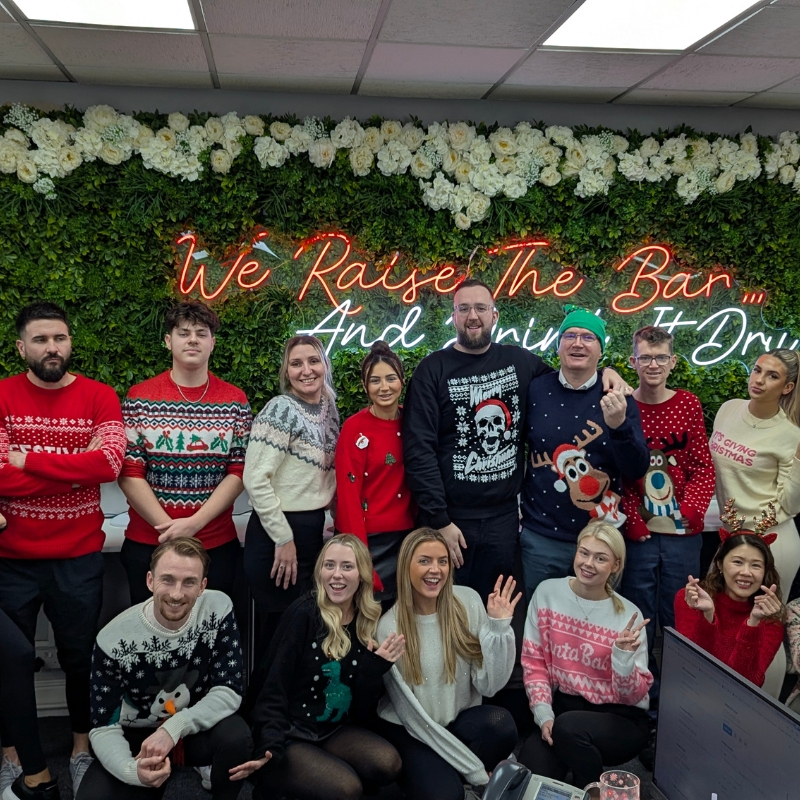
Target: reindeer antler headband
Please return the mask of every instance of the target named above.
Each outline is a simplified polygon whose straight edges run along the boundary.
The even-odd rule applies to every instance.
[[[720,527],[720,539],[723,543],[731,536],[741,534],[754,535],[761,539],[769,547],[777,538],[777,532],[766,534],[764,532],[778,523],[775,514],[775,506],[773,502],[768,503],[767,510],[762,511],[761,518],[753,517],[755,525],[753,530],[744,529],[745,516],[738,517],[734,504],[735,500],[731,498],[725,504],[723,512],[720,516],[721,521],[730,527],[730,531]]]

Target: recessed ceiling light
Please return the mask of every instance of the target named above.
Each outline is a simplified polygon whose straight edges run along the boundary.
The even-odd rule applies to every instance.
[[[106,26],[176,29],[187,29],[192,31],[195,27],[187,0],[137,0],[133,2],[118,0],[15,0],[16,4],[29,20],[92,24]]]
[[[543,45],[550,46],[646,50],[683,50],[754,5],[754,0],[587,0]]]

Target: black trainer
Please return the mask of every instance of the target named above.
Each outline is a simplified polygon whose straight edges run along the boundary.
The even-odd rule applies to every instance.
[[[53,779],[48,782],[39,784],[35,787],[31,788],[24,783],[24,775],[19,775],[12,784],[12,785],[6,788],[2,795],[2,800],[22,800],[26,799],[33,800],[60,800],[60,797],[57,780]]]

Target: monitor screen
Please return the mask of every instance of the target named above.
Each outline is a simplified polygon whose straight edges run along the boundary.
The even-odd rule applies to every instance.
[[[664,630],[664,640],[654,774],[654,784],[668,800],[711,800],[713,792],[721,800],[788,800],[800,796],[800,717],[671,628]]]

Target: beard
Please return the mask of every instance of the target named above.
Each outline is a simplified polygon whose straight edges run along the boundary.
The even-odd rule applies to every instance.
[[[70,356],[66,358],[60,357],[47,356],[39,361],[31,359],[26,359],[28,365],[33,374],[43,382],[52,383],[58,383],[68,371],[71,360]],[[58,364],[53,363],[47,364],[48,361],[52,361],[56,357],[58,360]]]
[[[457,341],[459,345],[466,349],[473,350],[480,350],[486,348],[491,342],[491,330],[482,325],[477,337],[474,333],[472,336],[466,326],[462,329],[457,329]]]

